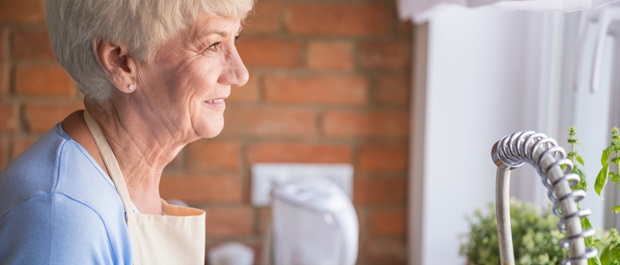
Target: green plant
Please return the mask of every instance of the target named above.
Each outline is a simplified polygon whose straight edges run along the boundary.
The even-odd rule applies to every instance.
[[[584,171],[580,169],[579,165],[583,166],[585,165],[583,157],[579,155],[575,147],[580,143],[578,139],[576,139],[576,131],[575,126],[571,126],[569,130],[569,135],[568,142],[570,146],[570,153],[569,151],[566,157],[572,161],[573,165],[572,173],[576,174],[580,177],[580,181],[577,185],[573,187],[573,190],[582,190],[587,191],[587,177]]]
[[[620,186],[620,134],[618,129],[619,128],[615,127],[612,129],[612,133],[609,146],[603,150],[601,158],[602,169],[599,172],[595,184],[595,190],[600,196],[604,187],[607,183],[608,179]],[[620,206],[613,206],[612,211],[616,213],[620,213]],[[610,166],[616,166],[617,172],[610,171]]]
[[[612,229],[608,231],[599,232],[593,237],[589,237],[584,240],[587,247],[593,247],[597,249],[598,253],[597,257],[588,260],[588,265],[620,265],[620,237],[616,229]],[[603,150],[601,158],[602,169],[598,173],[595,183],[595,190],[599,196],[607,183],[608,177],[613,182],[618,183],[620,189],[620,175],[616,172],[610,171],[610,163],[620,170],[620,136],[618,128],[613,127],[609,146]],[[571,147],[571,151],[567,154],[567,158],[571,159],[574,165],[572,172],[580,176],[580,181],[573,189],[582,189],[587,191],[587,177],[584,171],[581,170],[576,162],[584,166],[584,159],[576,152],[575,147],[579,142],[576,138],[576,129],[572,125],[569,130],[569,137],[568,142]],[[585,217],[581,219],[583,229],[588,229],[593,228],[588,218]],[[618,214],[620,206],[613,206],[612,211]]]
[[[610,230],[599,233],[595,236],[593,242],[593,246],[599,251],[598,255],[596,259],[590,259],[588,262],[589,265],[593,264],[614,265],[620,265],[620,237],[616,229],[610,229]]]
[[[542,210],[531,204],[512,199],[510,205],[511,222],[515,260],[517,264],[559,264],[567,252],[559,246],[563,235],[556,229],[557,219],[548,208]],[[460,246],[460,255],[466,257],[470,264],[481,265],[495,265],[500,264],[499,247],[497,233],[496,213],[493,204],[489,204],[486,212],[477,209],[471,217],[466,217],[470,227],[469,233],[464,236],[464,240]]]

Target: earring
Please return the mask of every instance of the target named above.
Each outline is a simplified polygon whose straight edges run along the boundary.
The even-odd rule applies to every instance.
[[[130,91],[133,91],[135,89],[135,85],[134,84],[130,84],[128,87]]]

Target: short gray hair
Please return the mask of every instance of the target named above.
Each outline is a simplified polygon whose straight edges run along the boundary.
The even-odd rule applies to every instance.
[[[189,25],[203,12],[212,15],[243,20],[254,5],[254,0],[46,0],[46,21],[52,44],[57,59],[78,84],[80,89],[87,98],[99,101],[108,97],[113,87],[104,74],[96,59],[92,49],[92,41],[96,38],[103,39],[116,44],[123,43],[127,45],[130,53],[136,58],[145,62],[149,62],[157,48]]]

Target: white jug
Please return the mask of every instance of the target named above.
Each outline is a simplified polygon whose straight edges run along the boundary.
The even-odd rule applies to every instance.
[[[274,261],[275,265],[354,265],[357,259],[359,228],[357,216],[351,200],[340,188],[327,179],[317,178],[316,180],[280,185],[273,190],[272,216],[273,246]]]

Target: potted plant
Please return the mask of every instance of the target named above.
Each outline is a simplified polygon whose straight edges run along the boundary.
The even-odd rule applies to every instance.
[[[560,245],[560,240],[565,236],[556,228],[557,217],[551,213],[550,209],[542,209],[532,204],[512,199],[510,208],[513,243],[516,264],[527,264],[554,265],[559,264],[566,255],[566,251]],[[500,264],[500,258],[497,231],[497,225],[494,204],[489,204],[486,212],[477,209],[472,216],[467,218],[471,230],[464,236],[464,240],[460,246],[460,255],[467,258],[469,265],[495,265]]]

